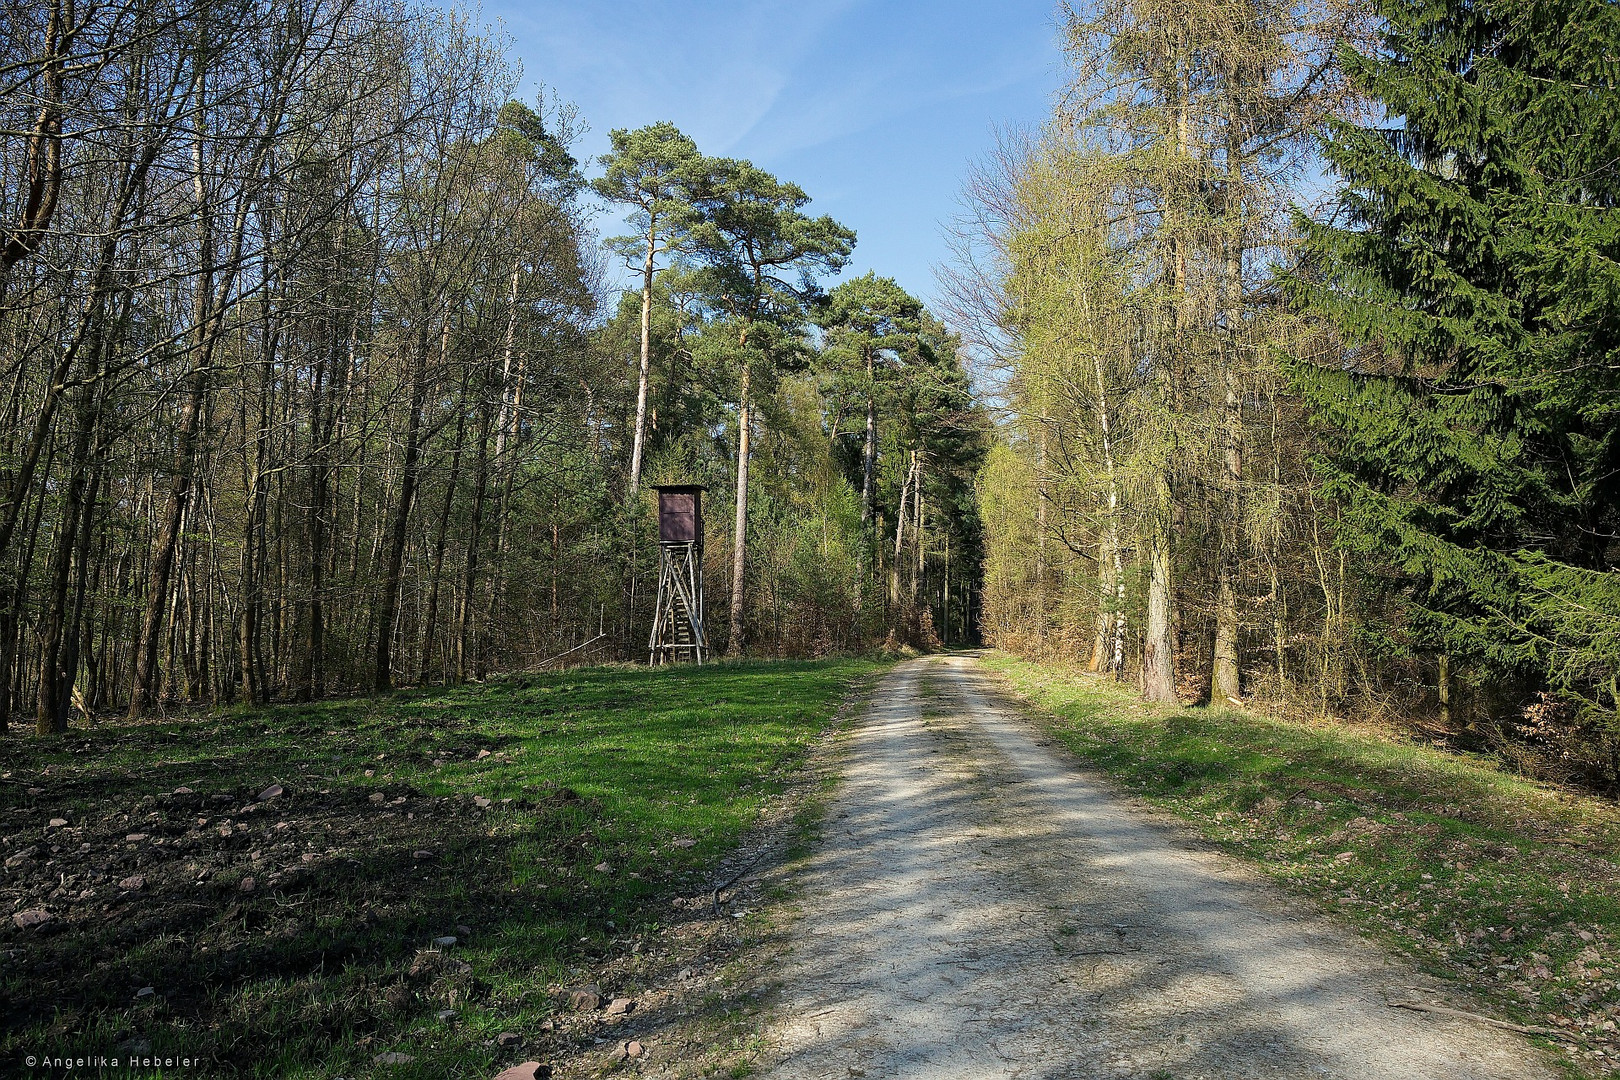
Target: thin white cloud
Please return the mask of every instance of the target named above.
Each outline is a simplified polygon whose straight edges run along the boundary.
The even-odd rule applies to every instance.
[[[996,122],[1031,122],[1046,113],[1062,60],[1053,40],[1052,0],[831,0],[727,0],[715,3],[633,0],[485,0],[489,14],[504,18],[531,80],[543,82],[577,104],[593,131],[576,152],[587,157],[606,150],[608,130],[669,119],[694,138],[705,153],[743,157],[803,186],[815,199],[813,211],[830,213],[859,231],[855,273],[869,266],[927,294],[930,266],[942,257],[936,222],[954,215],[959,170],[988,147]],[[616,208],[602,224],[605,233],[618,232]]]
[[[848,2],[815,4],[740,2],[725,4],[641,3],[606,5],[587,3],[496,4],[489,10],[503,19],[527,60],[527,76],[557,87],[565,96],[578,100],[599,131],[669,119],[692,135],[708,153],[727,154],[775,108],[801,61],[815,49],[823,29],[852,5]]]

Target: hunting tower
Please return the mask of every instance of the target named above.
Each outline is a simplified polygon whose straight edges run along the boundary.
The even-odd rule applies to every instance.
[[[659,582],[649,649],[649,664],[669,663],[688,654],[701,665],[708,648],[703,618],[703,533],[701,485],[657,485],[659,524]]]

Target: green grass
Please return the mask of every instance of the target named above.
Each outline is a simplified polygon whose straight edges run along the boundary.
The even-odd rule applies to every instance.
[[[1586,1070],[1620,1067],[1620,812],[1612,802],[1556,789],[1503,772],[1492,759],[1441,752],[1382,733],[1338,724],[1284,721],[1239,711],[1144,706],[1128,688],[1079,672],[991,653],[985,663],[1005,676],[1064,744],[1147,801],[1184,819],[1226,852],[1242,857],[1434,972],[1463,983],[1515,1021],[1564,1029],[1581,1040],[1571,1056]]]
[[[58,740],[7,737],[0,786],[0,899],[6,906],[0,932],[0,1073],[19,1067],[27,1054],[188,1054],[208,1064],[179,1074],[278,1077],[484,1077],[523,1055],[493,1046],[499,1032],[523,1034],[532,1057],[545,1021],[558,1007],[546,987],[579,980],[656,929],[669,897],[700,888],[781,786],[853,687],[883,665],[843,658],[823,662],[726,664],[653,670],[623,667],[583,669],[466,687],[77,730]],[[42,929],[20,929],[10,914],[40,908],[54,916]],[[392,1051],[412,1055],[409,1065],[374,1065],[375,1055]],[[440,952],[431,939],[452,934],[459,941]],[[274,783],[285,792],[262,802],[255,797]]]

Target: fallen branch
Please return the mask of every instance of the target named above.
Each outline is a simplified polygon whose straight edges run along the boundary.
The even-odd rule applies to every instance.
[[[1472,1020],[1492,1026],[1521,1033],[1545,1036],[1572,1042],[1579,1042],[1578,1036],[1554,1028],[1536,1025],[1522,1025],[1466,1011],[1414,1001],[1392,1001],[1387,1003],[1393,1007]]]
[[[575,647],[541,662],[532,670],[539,671],[545,669],[549,664],[581,650],[605,638],[606,634],[600,634]]]
[[[769,849],[767,845],[758,850],[752,858],[730,877],[720,884],[714,887],[711,898],[711,904],[715,919],[721,917],[718,904],[718,898],[721,893],[735,884],[759,862]]]

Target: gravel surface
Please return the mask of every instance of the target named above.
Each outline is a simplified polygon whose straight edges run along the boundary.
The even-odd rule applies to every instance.
[[[801,909],[766,1045],[773,1080],[1130,1077],[1146,1080],[1251,1077],[1551,1078],[1562,1074],[1521,1036],[1472,1021],[1390,1007],[1390,1001],[1417,1001],[1470,1009],[1431,981],[1294,900],[1229,858],[1205,850],[1100,783],[1003,704],[970,656],[908,661],[887,677],[851,742],[843,783],[824,823],[823,839],[800,876]]]

